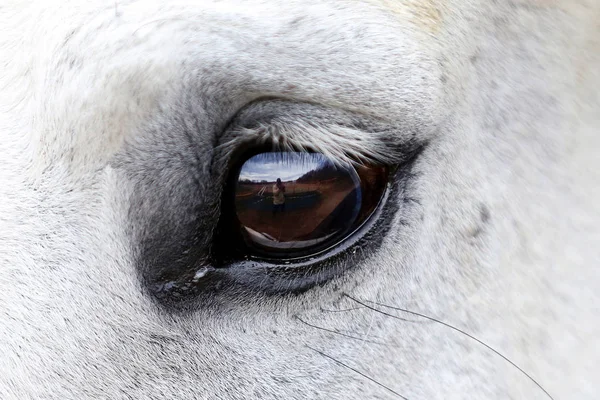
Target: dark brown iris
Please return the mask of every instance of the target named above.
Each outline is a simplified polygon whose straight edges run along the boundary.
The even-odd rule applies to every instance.
[[[248,159],[241,168],[235,189],[235,206],[240,232],[247,246],[259,255],[283,258],[313,254],[338,242],[353,231],[370,216],[379,203],[387,183],[387,168],[374,166],[354,167],[348,164],[335,163],[318,153],[272,152],[258,154]]]

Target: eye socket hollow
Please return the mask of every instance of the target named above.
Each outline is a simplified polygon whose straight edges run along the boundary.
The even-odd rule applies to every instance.
[[[349,164],[336,163],[320,153],[292,152],[269,152],[257,154],[247,159],[239,170],[234,189],[234,204],[238,233],[243,240],[247,255],[265,258],[288,259],[314,255],[344,240],[363,224],[378,206],[387,185],[388,171],[387,167],[370,165],[355,167]]]

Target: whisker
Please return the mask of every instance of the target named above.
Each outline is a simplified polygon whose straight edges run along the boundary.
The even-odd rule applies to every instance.
[[[345,312],[357,310],[364,309],[364,307],[351,307],[353,308],[341,309],[336,309],[338,310],[331,309],[327,309],[321,308],[321,311],[324,312],[329,312],[333,313],[340,312]]]
[[[363,307],[359,307],[342,310],[332,310],[332,312],[338,311],[340,312],[344,311],[348,311],[356,309],[364,309],[364,308],[381,313],[381,314],[406,322],[408,322],[420,324],[424,323],[424,321],[412,320],[399,317],[396,315],[390,314],[363,303],[353,298],[344,292],[343,295],[353,300],[358,303],[363,305]],[[326,310],[321,309],[324,311]]]
[[[305,321],[299,317],[295,316],[296,319],[302,323],[313,328],[324,331],[342,336],[351,339],[358,340],[364,342],[370,343],[387,346],[389,347],[389,345],[385,343],[366,339],[356,336],[346,334],[339,331],[319,326],[310,323]]]
[[[346,364],[323,352],[306,345],[306,347],[310,349],[324,357],[329,359],[342,366],[358,374],[390,392],[399,397],[405,400],[409,399],[402,395],[385,385],[374,379],[362,372]]]
[[[387,308],[403,312],[430,320],[430,321],[438,323],[462,334],[482,345],[499,356],[518,370],[532,382],[551,399],[555,399],[531,376],[515,363],[502,354],[498,351],[479,339],[468,333],[452,325],[432,317],[423,314],[398,307],[395,307],[367,300],[367,302],[374,304],[378,306]],[[405,319],[399,317],[379,310],[360,301],[345,293],[343,295],[363,306],[372,310],[399,320],[405,321]]]

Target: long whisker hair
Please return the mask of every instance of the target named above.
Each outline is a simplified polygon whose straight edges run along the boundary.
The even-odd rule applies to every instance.
[[[406,400],[410,400],[404,396],[378,381],[364,373],[335,358],[321,351],[306,345],[307,348],[317,353],[325,358],[329,359],[342,366],[360,375],[366,379],[374,383],[400,398]]]
[[[303,324],[316,329],[319,330],[331,333],[342,336],[346,338],[360,341],[365,343],[369,343],[387,346],[389,346],[388,344],[381,342],[367,339],[363,338],[368,335],[363,335],[363,337],[351,335],[334,329],[327,328],[310,323],[304,320],[297,315],[293,317]]]
[[[355,302],[363,307],[398,320],[407,321],[406,319],[397,316],[383,311],[372,306],[366,303],[373,304],[377,306],[399,311],[431,321],[442,325],[462,334],[487,348],[507,362],[519,371],[532,382],[552,400],[554,399],[547,390],[546,391],[542,385],[515,363],[498,351],[486,343],[461,329],[454,326],[441,320],[424,314],[399,307],[392,306],[368,300],[361,301],[346,293],[343,293],[344,296]]]

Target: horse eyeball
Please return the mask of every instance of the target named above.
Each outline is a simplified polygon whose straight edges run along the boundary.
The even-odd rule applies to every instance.
[[[309,255],[323,250],[341,241],[355,230],[371,214],[378,204],[387,183],[387,169],[383,167],[366,167],[356,168],[349,164],[336,163],[319,153],[281,152],[259,153],[246,160],[240,169],[235,188],[234,199],[235,211],[242,237],[251,254],[276,258],[289,258]]]

